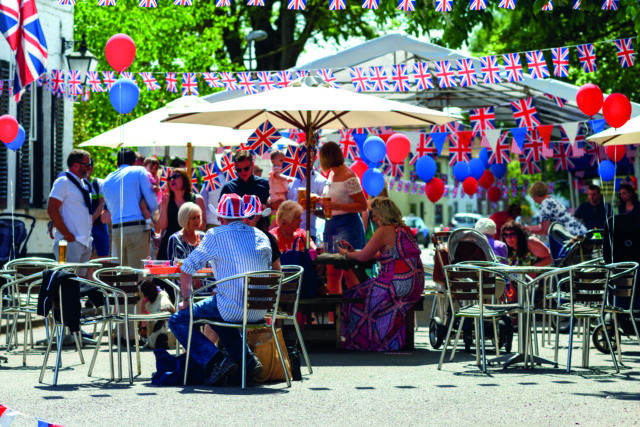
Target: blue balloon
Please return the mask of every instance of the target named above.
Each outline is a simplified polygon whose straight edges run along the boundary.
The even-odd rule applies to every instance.
[[[122,114],[126,114],[132,111],[137,104],[139,97],[139,93],[140,91],[136,83],[129,79],[120,79],[113,84],[110,90],[109,95],[110,101],[115,110]]]
[[[603,160],[600,164],[598,168],[598,172],[602,180],[606,182],[612,181],[615,177],[615,165],[612,161],[608,160]]]
[[[505,176],[507,171],[507,167],[506,163],[502,163],[500,164],[494,164],[490,166],[490,168],[492,172],[497,179],[501,179]]]
[[[363,152],[368,162],[372,163],[376,163],[381,162],[384,158],[386,154],[386,146],[384,142],[381,137],[375,136],[369,136],[365,141],[363,145]]]
[[[489,156],[488,149],[485,147],[480,150],[478,158],[483,162],[485,170],[486,168],[487,170],[490,166],[489,161]]]
[[[477,180],[482,176],[485,170],[485,168],[484,164],[482,160],[478,158],[474,158],[470,160],[469,165],[469,175]]]
[[[430,181],[435,175],[437,167],[435,160],[429,155],[425,155],[417,159],[415,167],[416,172],[420,179],[424,181],[425,183]]]
[[[470,172],[469,170],[469,166],[467,162],[464,162],[460,161],[462,162],[457,162],[453,167],[453,174],[456,179],[461,182],[465,180],[469,176]]]
[[[369,169],[365,171],[362,177],[362,184],[363,188],[370,196],[374,197],[380,194],[384,188],[385,182],[384,176],[380,170],[376,169]]]
[[[25,130],[22,125],[19,125],[19,128],[18,133],[15,139],[9,143],[6,144],[9,149],[16,151],[21,148],[24,143],[26,138],[26,134]]]

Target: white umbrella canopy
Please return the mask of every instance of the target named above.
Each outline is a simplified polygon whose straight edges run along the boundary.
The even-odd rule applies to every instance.
[[[640,144],[640,116],[630,119],[626,124],[619,128],[611,128],[591,136],[587,138],[588,140],[595,141],[599,144],[606,145],[619,145]]]

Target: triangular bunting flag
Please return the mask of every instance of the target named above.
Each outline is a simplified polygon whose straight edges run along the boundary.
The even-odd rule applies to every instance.
[[[580,126],[580,122],[568,122],[566,123],[562,123],[562,125],[561,125],[568,137],[571,145],[575,144],[577,133],[578,131]]]
[[[431,133],[431,138],[435,146],[439,157],[442,153],[442,150],[445,142],[448,136],[448,132],[440,132],[436,133]]]
[[[536,129],[541,138],[543,139],[544,145],[547,148],[549,148],[550,140],[553,129],[553,125],[542,125],[544,126],[540,126],[536,127]]]
[[[524,147],[524,142],[527,132],[527,128],[520,127],[518,128],[511,128],[510,130],[513,136],[518,148],[520,152],[519,154],[523,153]],[[512,152],[513,152],[517,151],[512,147]]]
[[[494,150],[496,149],[497,143],[500,137],[501,131],[500,129],[488,129],[484,131],[484,135],[491,149]]]
[[[589,123],[594,133],[598,133],[603,131],[605,129],[606,121],[605,119],[598,119],[596,120],[590,120]]]

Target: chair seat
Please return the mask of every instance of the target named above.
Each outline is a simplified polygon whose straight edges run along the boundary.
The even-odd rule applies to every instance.
[[[230,327],[242,329],[243,325],[242,323],[226,322],[220,322],[207,319],[198,319],[194,321],[194,324],[205,324],[221,326],[226,327]],[[266,323],[266,319],[258,322],[247,323],[246,325],[247,329],[253,329],[267,327],[271,327]]]
[[[574,305],[574,316],[582,318],[583,317],[600,317],[600,307],[591,307],[575,304]],[[551,315],[560,316],[571,316],[571,308],[570,304],[563,304],[563,305],[550,309],[539,310],[535,310],[535,312],[540,313]]]
[[[495,306],[491,308],[485,305],[482,313],[482,317],[496,317],[508,314],[512,312],[513,310],[509,308],[498,308],[499,306]],[[455,316],[462,317],[468,317],[479,318],[481,317],[480,308],[479,306],[467,306],[469,307],[461,308]]]

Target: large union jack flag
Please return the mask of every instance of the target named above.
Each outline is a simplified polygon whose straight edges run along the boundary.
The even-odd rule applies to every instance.
[[[550,76],[547,65],[545,59],[541,50],[526,52],[526,58],[528,66],[529,72],[533,79],[540,79],[547,78]]]
[[[338,89],[342,87],[340,85],[337,81],[337,79],[334,75],[332,70],[330,69],[319,69],[321,70],[317,70],[317,74],[327,83],[328,83],[330,87]]]
[[[351,79],[354,86],[356,92],[361,92],[370,90],[370,83],[368,79],[366,74],[362,68],[363,67],[353,67],[349,69]]]
[[[36,7],[35,0],[1,0],[0,5],[0,29],[16,59],[16,67],[12,90],[16,101],[18,102],[27,85],[31,83],[47,72],[46,65],[48,54],[45,36],[40,23]]]
[[[473,64],[472,60],[467,58],[457,59],[456,63],[458,71],[458,76],[460,80],[460,86],[465,87],[475,85],[477,84],[477,78],[476,71]]]
[[[617,11],[618,9],[618,0],[603,0],[601,10],[613,10]]]
[[[551,48],[552,56],[552,62],[554,69],[554,76],[559,77],[568,77],[569,59],[569,49],[566,47],[562,47],[558,48]]]
[[[410,85],[413,79],[409,77],[408,73],[407,64],[397,64],[391,66],[391,79],[394,92],[404,92],[410,90]]]
[[[515,9],[516,5],[516,0],[500,0],[499,6],[500,8],[511,9]]]
[[[634,66],[634,62],[635,52],[633,47],[632,38],[627,38],[625,39],[619,39],[614,41],[615,47],[616,45],[617,57],[622,68]]]
[[[452,4],[453,0],[436,0],[436,4],[435,9],[436,12],[451,12],[452,10]]]
[[[166,90],[173,93],[177,92],[177,74],[174,72],[167,72],[165,74]]]
[[[220,174],[216,162],[211,163],[199,167],[200,176],[202,179],[202,191],[213,191],[217,189],[222,187],[222,182]]]
[[[489,84],[496,84],[501,82],[501,77],[500,70],[496,56],[491,55],[480,58],[481,66],[481,70],[483,78],[483,82]]]
[[[275,77],[278,83],[278,87],[281,88],[285,88],[290,86],[293,80],[291,71],[276,71],[275,73]]]
[[[455,77],[455,73],[452,71],[450,61],[436,61],[434,64],[435,74],[438,79],[439,84],[441,88],[447,88],[454,87],[457,85]]]
[[[139,73],[147,89],[151,91],[157,90],[161,88],[159,84],[151,72],[141,72]]]
[[[575,46],[578,52],[579,60],[583,68],[586,73],[593,72],[597,70],[596,60],[596,56],[593,44],[585,44],[583,45]]]
[[[346,8],[346,4],[345,0],[330,0],[329,10],[345,10]]]
[[[288,5],[288,9],[293,10],[305,10],[306,4],[306,0],[289,0]]]
[[[103,71],[102,74],[103,81],[106,87],[106,90],[109,91],[116,80],[114,71]]]
[[[214,72],[204,72],[203,74],[203,78],[210,88],[224,88],[224,84],[220,81],[220,79],[216,73]]]
[[[197,97],[199,94],[196,73],[183,73],[182,78],[182,96],[192,95]]]
[[[470,0],[470,5],[469,9],[472,10],[477,11],[486,9],[486,0]]]
[[[357,144],[353,136],[353,129],[339,129],[340,137],[339,143],[342,147],[343,157],[352,161],[358,160],[359,156]]]
[[[245,94],[249,95],[258,93],[256,86],[255,88],[255,83],[252,79],[252,73],[248,72],[242,72],[238,73],[238,80],[239,78],[238,84]]]
[[[373,66],[369,68],[369,79],[371,90],[381,92],[390,90],[390,85],[387,73],[383,66]]]
[[[280,133],[277,130],[269,121],[266,121],[261,124],[247,140],[250,150],[256,154],[261,156],[269,150],[274,143],[278,141],[281,137]]]
[[[225,90],[229,91],[238,90],[239,88],[238,84],[235,78],[231,72],[221,72],[219,73],[220,77],[220,81],[224,84]]]
[[[425,62],[413,63],[413,74],[416,81],[418,90],[424,90],[433,89],[434,87],[431,75],[428,68],[428,64]]]
[[[504,66],[507,77],[508,82],[517,82],[523,80],[523,71],[519,53],[510,53],[503,55]]]
[[[362,8],[367,9],[378,9],[379,0],[363,0],[363,3]]]
[[[517,126],[520,127],[533,127],[541,125],[532,97],[528,97],[512,102],[511,106]]]
[[[306,165],[307,161],[306,156],[306,146],[302,145],[296,147],[291,145],[288,145],[282,168],[282,174],[293,178],[297,178],[301,180],[305,179]]]
[[[495,116],[494,107],[484,107],[470,110],[470,120],[472,127],[472,131],[475,135],[482,134],[484,130],[491,129],[495,129]]]
[[[87,71],[87,83],[90,87],[93,92],[104,92],[105,90],[100,79],[99,72],[97,71]]]
[[[499,137],[496,144],[495,149],[491,150],[491,153],[489,159],[489,164],[495,164],[510,163],[510,153],[509,136],[509,132],[502,132]]]
[[[78,70],[68,70],[68,80],[69,94],[76,96],[82,95],[83,91],[82,86],[81,72]]]
[[[556,171],[574,169],[575,165],[570,158],[570,154],[571,146],[567,144],[557,143],[553,145],[554,154],[553,155],[554,163],[554,167]]]
[[[398,3],[397,10],[410,11],[414,11],[415,9],[415,0],[398,0]]]
[[[233,159],[233,155],[229,150],[220,156],[220,171],[224,176],[226,182],[230,181],[236,178],[237,176]]]

